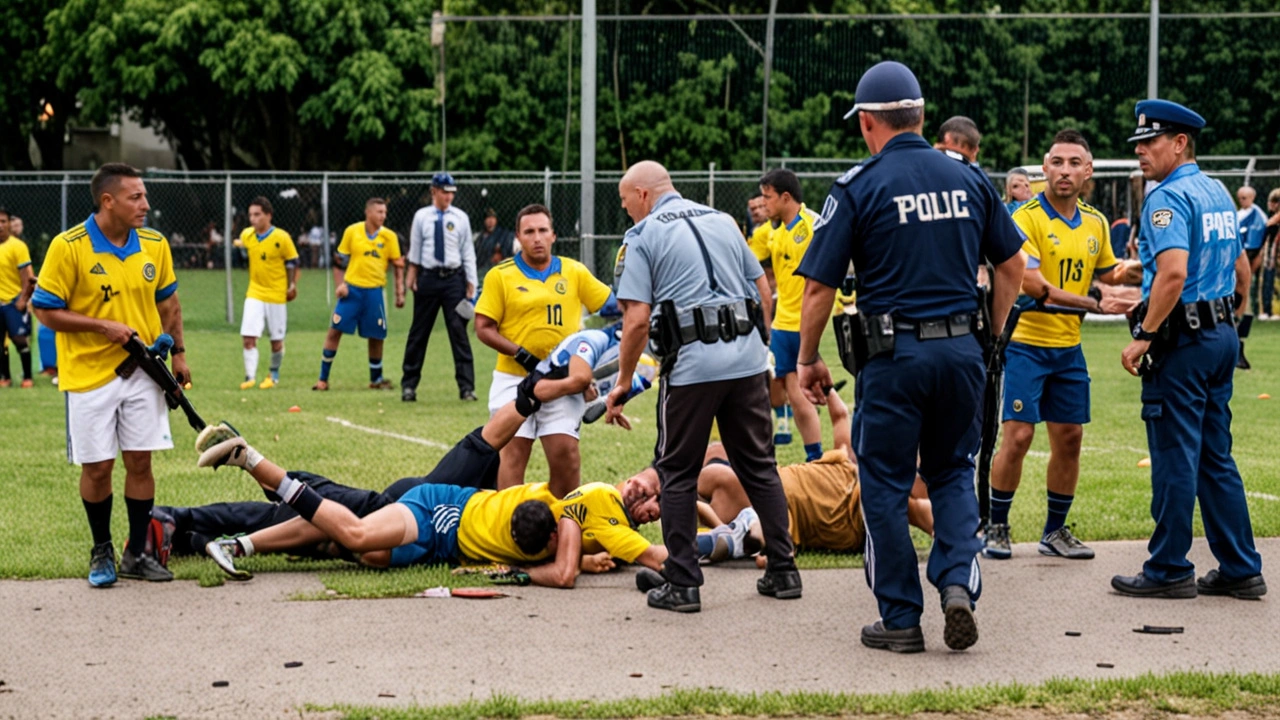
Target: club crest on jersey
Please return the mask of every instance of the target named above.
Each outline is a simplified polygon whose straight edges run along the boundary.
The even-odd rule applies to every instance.
[[[1172,223],[1173,214],[1170,209],[1158,209],[1153,212],[1151,216],[1151,222],[1154,227],[1159,228],[1166,228]]]
[[[797,244],[801,244],[810,238],[807,231],[802,225],[793,236],[793,241]]]
[[[142,274],[145,280],[149,282],[154,281],[156,274],[156,268],[153,263],[147,262],[142,269]]]
[[[1024,406],[1022,400],[1015,399],[1012,404],[1013,410],[1016,412],[1022,412]]]
[[[107,273],[103,267],[100,263],[96,263],[92,269],[90,270],[90,274],[99,275],[106,275]]]
[[[451,232],[455,230],[455,224],[451,221],[447,222],[445,226],[447,230]]]
[[[1095,236],[1090,236],[1087,241],[1088,254],[1093,255],[1098,255],[1100,248],[1099,240]]]
[[[554,288],[557,293],[562,295],[566,294],[567,290],[567,283],[562,279],[555,284]]]

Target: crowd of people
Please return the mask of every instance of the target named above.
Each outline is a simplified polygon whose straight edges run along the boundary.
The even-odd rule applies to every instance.
[[[169,581],[168,553],[208,554],[232,579],[249,579],[237,560],[268,551],[339,557],[378,567],[445,562],[506,563],[534,584],[571,588],[580,572],[608,572],[619,561],[643,566],[636,579],[653,609],[699,612],[704,563],[757,554],[759,594],[785,600],[803,596],[796,547],[862,552],[881,617],[861,629],[864,646],[898,652],[922,652],[924,596],[909,525],[933,536],[926,577],[939,593],[948,648],[962,651],[979,639],[974,611],[983,587],[979,558],[1011,558],[1009,511],[1036,425],[1044,422],[1051,449],[1039,553],[1077,561],[1094,556],[1067,523],[1077,484],[1091,395],[1080,335],[1082,313],[1128,313],[1133,337],[1119,362],[1142,381],[1142,413],[1151,452],[1154,531],[1141,573],[1112,579],[1116,593],[1144,597],[1191,598],[1202,593],[1258,598],[1267,591],[1251,533],[1242,479],[1231,457],[1230,400],[1251,279],[1261,271],[1280,216],[1257,212],[1250,187],[1239,191],[1240,207],[1194,163],[1203,117],[1164,99],[1138,102],[1133,137],[1143,177],[1156,183],[1142,207],[1135,259],[1115,257],[1107,218],[1083,199],[1093,160],[1088,139],[1073,129],[1059,131],[1044,154],[1044,190],[1013,173],[1004,199],[976,163],[982,136],[969,118],[949,118],[933,146],[922,137],[925,101],[915,74],[898,62],[881,62],[861,76],[850,112],[872,155],[836,181],[818,213],[806,206],[796,174],[777,169],[762,176],[746,234],[730,216],[679,194],[661,163],[639,161],[618,182],[619,202],[632,221],[607,284],[573,259],[555,255],[552,213],[537,203],[521,209],[508,236],[490,214],[474,240],[469,215],[452,204],[457,184],[444,172],[431,179],[431,202],[414,216],[406,256],[386,221],[386,200],[369,198],[363,220],[345,228],[333,263],[337,303],[323,347],[317,391],[325,391],[343,334],[366,338],[371,388],[384,390],[385,284],[392,269],[397,308],[412,294],[413,317],[399,381],[403,402],[416,402],[431,329],[444,313],[460,401],[478,400],[467,322],[474,317],[477,339],[497,351],[485,424],[461,439],[434,469],[370,492],[274,464],[227,422],[204,428],[195,442],[200,467],[239,467],[263,488],[268,502],[156,508],[151,452],[172,448],[164,395],[144,373],[118,374],[131,336],[149,344],[168,334],[173,376],[189,383],[177,281],[167,240],[144,225],[149,207],[141,172],[122,164],[103,165],[90,182],[95,214],[54,239],[37,280],[7,212],[0,211],[0,307],[30,382],[29,309],[57,335],[70,460],[80,466],[80,491],[93,540],[88,577],[96,588],[127,578]],[[289,304],[297,295],[298,253],[291,236],[273,225],[271,202],[256,197],[238,242],[248,256],[250,284],[243,311],[244,391],[279,384]],[[646,355],[658,363],[654,462],[616,485],[581,481],[579,432],[584,415],[629,429],[623,406],[650,385]],[[840,362],[855,378],[855,411],[850,415],[818,347],[834,314],[844,320]],[[1000,425],[1003,438],[991,472],[990,517],[983,525],[974,484],[978,441]],[[123,457],[129,537],[118,563],[110,531],[113,467]],[[1187,559],[1196,497],[1218,567],[1200,576]],[[806,463],[778,468],[774,445],[788,440],[793,422],[804,444]],[[981,413],[992,367],[1004,367],[999,418]],[[1097,298],[1094,284],[1141,286],[1138,304]],[[546,481],[529,482],[525,471],[535,438],[549,459]],[[622,321],[602,330],[582,330],[582,316],[616,305]],[[267,376],[258,383],[258,340],[265,327],[272,344]],[[652,544],[636,528],[660,520],[663,543]],[[826,407],[835,447],[823,449],[821,407]],[[1011,330],[1007,350],[994,340]]]

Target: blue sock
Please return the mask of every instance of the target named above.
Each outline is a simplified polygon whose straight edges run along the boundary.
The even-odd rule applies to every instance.
[[[806,454],[806,463],[820,458],[823,454],[822,445],[821,441],[816,443],[805,444],[804,447]]]
[[[698,555],[701,557],[710,555],[714,548],[714,537],[709,533],[699,533],[696,537],[696,547]]]
[[[382,372],[382,357],[375,358],[370,356],[369,361],[370,382],[375,383],[379,382],[383,379]]]
[[[990,520],[992,524],[1008,524],[1011,505],[1016,491],[1003,491],[992,488],[991,493],[991,518]]]
[[[334,350],[322,349],[322,362],[319,380],[327,382],[333,361],[337,351]]]
[[[776,418],[784,418],[786,415],[786,411],[788,406],[785,404],[774,408]]]
[[[1066,518],[1072,505],[1075,496],[1061,494],[1050,491],[1048,495],[1048,512],[1043,534],[1046,535],[1064,526]]]

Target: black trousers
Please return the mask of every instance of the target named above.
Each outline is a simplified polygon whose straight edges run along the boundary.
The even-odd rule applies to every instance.
[[[434,270],[420,269],[417,278],[417,289],[413,296],[413,317],[402,367],[401,388],[416,389],[420,381],[429,339],[439,313],[443,311],[455,367],[455,378],[459,392],[474,391],[475,383],[472,351],[467,330],[467,321],[454,310],[466,295],[466,274],[460,271],[450,277],[442,278]]]
[[[661,482],[661,518],[664,541],[669,553],[664,576],[676,586],[702,586],[703,578],[696,553],[697,513],[697,480],[710,436],[712,421],[716,421],[729,462],[759,516],[766,541],[765,551],[770,571],[795,569],[786,501],[774,458],[767,372],[745,378],[672,387],[664,377],[658,397],[658,437],[655,453],[655,467]]]
[[[495,490],[500,462],[499,452],[482,439],[481,428],[477,428],[455,445],[428,475],[402,478],[381,492],[350,487],[304,471],[290,471],[290,475],[304,482],[324,498],[343,505],[359,517],[363,517],[396,501],[411,488],[424,484],[445,484],[489,490]],[[297,516],[293,508],[277,500],[273,502],[252,501],[221,503],[195,507],[173,507],[159,506],[155,508],[172,516],[176,524],[172,553],[176,555],[203,554],[205,545],[212,539],[229,535],[247,534],[279,524]]]

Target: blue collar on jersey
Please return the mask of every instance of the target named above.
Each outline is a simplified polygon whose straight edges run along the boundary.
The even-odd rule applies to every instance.
[[[95,216],[91,215],[85,223],[85,227],[90,237],[94,253],[109,253],[114,255],[119,259],[123,261],[133,254],[141,252],[140,242],[136,230],[130,229],[127,240],[123,247],[119,247],[109,241],[99,228]]]
[[[532,280],[536,280],[540,282],[544,282],[550,277],[561,272],[561,259],[557,256],[553,256],[549,265],[545,270],[541,271],[534,270],[523,260],[522,255],[518,254],[513,258],[515,264],[524,276]]]
[[[371,241],[376,240],[380,234],[382,228],[380,228],[371,235],[365,230],[366,237]]]
[[[1082,212],[1077,204],[1077,211],[1073,219],[1069,219],[1059,213],[1049,202],[1043,191],[1036,196],[1039,202],[1046,215],[1051,219],[1058,219],[1072,229],[1078,229],[1082,222]]]
[[[254,233],[259,243],[260,242],[264,241],[269,235],[275,231],[275,227],[270,225],[268,229],[265,233],[261,234]]]
[[[1172,171],[1164,180],[1160,181],[1160,187],[1172,181],[1181,177],[1199,172],[1198,164],[1194,162],[1190,162],[1179,166]]]
[[[794,228],[801,220],[804,207],[802,203],[800,208],[797,212],[796,216],[791,222],[786,225],[786,229],[789,231],[793,230]]]

